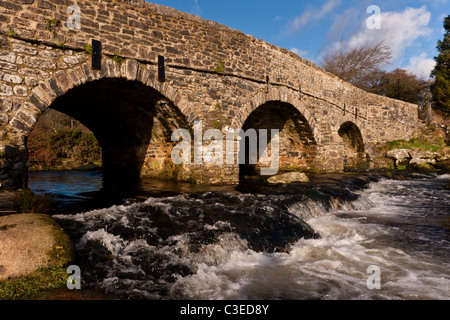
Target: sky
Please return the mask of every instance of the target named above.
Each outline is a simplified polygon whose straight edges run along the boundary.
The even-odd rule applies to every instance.
[[[383,68],[388,71],[398,68],[406,69],[421,78],[428,79],[435,64],[434,58],[438,54],[436,48],[438,40],[442,40],[444,33],[443,22],[445,17],[450,15],[450,0],[360,0],[356,1],[330,0],[303,1],[299,0],[231,0],[222,1],[212,0],[151,0],[150,2],[167,6],[199,16],[204,19],[218,22],[299,54],[303,58],[320,65],[325,54],[343,42],[346,47],[351,48],[366,44],[375,44],[381,41],[390,46],[393,54],[393,60]],[[372,11],[372,5],[380,12]]]

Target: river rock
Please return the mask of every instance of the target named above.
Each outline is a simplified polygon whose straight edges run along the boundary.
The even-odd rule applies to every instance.
[[[441,173],[450,173],[450,160],[446,160],[442,161],[438,161],[434,166],[435,168],[440,170]]]
[[[411,159],[410,150],[406,149],[394,149],[389,151],[386,155],[386,157],[395,161],[395,166],[408,165]]]
[[[307,177],[305,173],[297,172],[289,172],[291,173],[287,173],[275,176],[268,179],[267,181],[272,184],[280,184],[285,183],[287,184],[295,182],[310,182],[309,178]]]
[[[22,276],[28,275],[40,268],[47,267],[63,267],[73,260],[74,250],[69,238],[60,226],[49,216],[36,214],[17,214],[0,217],[0,281]]]
[[[438,157],[436,159],[437,162],[441,162],[448,161],[450,160],[450,147],[446,147],[438,153]]]
[[[410,153],[412,158],[410,162],[411,165],[420,165],[429,164],[431,165],[436,164],[436,160],[439,156],[439,154],[435,152],[425,151],[419,151],[412,150]]]

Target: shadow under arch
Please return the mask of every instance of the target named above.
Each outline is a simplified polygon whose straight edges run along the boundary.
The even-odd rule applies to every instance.
[[[271,151],[271,130],[275,129],[279,131],[279,172],[300,171],[309,171],[313,167],[317,152],[317,144],[314,136],[313,131],[304,115],[290,103],[278,101],[269,101],[256,108],[248,117],[244,123],[242,129],[245,133],[252,129],[256,130],[258,140],[255,145],[259,147],[259,130],[266,129],[268,141],[267,150]],[[258,159],[250,159],[249,154],[250,137],[246,137],[240,141],[240,154],[245,153],[245,162],[240,164],[239,173],[241,182],[260,174],[262,166],[259,160],[259,155],[265,150],[257,150]]]
[[[346,155],[344,159],[344,167],[346,170],[351,169],[355,169],[367,162],[365,154],[365,147],[363,137],[361,132],[357,125],[351,121],[343,122],[338,131],[339,136],[341,137],[347,149]]]
[[[171,137],[172,132],[177,129],[190,127],[184,116],[177,107],[157,90],[138,81],[132,81],[121,78],[104,78],[80,85],[69,90],[63,95],[55,99],[49,107],[50,108],[68,115],[76,119],[93,132],[102,148],[103,179],[104,187],[110,189],[122,188],[137,183],[142,175],[165,178],[170,178],[165,164],[170,163]],[[164,171],[167,176],[162,176]]]

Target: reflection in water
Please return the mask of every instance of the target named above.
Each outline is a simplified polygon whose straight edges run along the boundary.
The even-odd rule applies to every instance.
[[[90,198],[89,193],[101,190],[102,186],[102,174],[95,172],[79,172],[57,171],[46,171],[44,172],[30,172],[29,177],[29,186],[35,193],[45,193],[49,194],[59,202],[62,202],[67,204],[82,201]]]
[[[29,187],[36,193],[45,193],[50,195],[56,202],[58,214],[62,208],[67,213],[73,213],[87,210],[98,209],[114,205],[135,202],[139,202],[147,200],[150,196],[168,196],[187,193],[192,193],[213,191],[220,192],[233,192],[234,186],[204,186],[187,183],[162,180],[147,178],[142,178],[137,184],[133,185],[127,184],[113,190],[109,188],[104,188],[102,174],[94,171],[42,171],[40,172],[30,172],[29,177]]]

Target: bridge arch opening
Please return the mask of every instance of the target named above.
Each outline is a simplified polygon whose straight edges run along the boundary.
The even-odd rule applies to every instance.
[[[344,168],[347,170],[351,169],[355,169],[366,163],[365,148],[363,137],[360,130],[357,125],[349,121],[342,124],[338,132],[339,135],[342,139],[346,148],[344,159]]]
[[[97,139],[102,149],[102,170],[104,187],[114,189],[121,188],[138,183],[141,176],[175,180],[179,179],[183,169],[174,165],[171,160],[171,151],[174,145],[171,139],[172,132],[179,128],[190,128],[184,116],[176,106],[158,91],[137,81],[131,81],[120,78],[105,78],[86,83],[69,90],[63,95],[55,99],[49,108],[65,114],[77,120],[91,131]]]
[[[279,165],[278,172],[306,171],[310,171],[314,165],[317,149],[317,144],[312,130],[307,120],[302,113],[295,108],[292,104],[279,101],[269,101],[260,106],[249,115],[242,128],[245,133],[252,129],[256,130],[258,140],[255,144],[258,148],[257,155],[258,159],[251,159],[251,155],[249,149],[251,142],[248,136],[241,140],[240,150],[241,156],[245,161],[240,164],[239,172],[240,176],[240,181],[253,178],[261,175],[261,169],[271,165],[261,163],[259,156],[264,150],[259,150],[260,130],[267,129],[267,144],[266,148],[270,157],[272,151],[271,134],[271,130],[279,130]],[[246,153],[243,158],[242,153]]]

